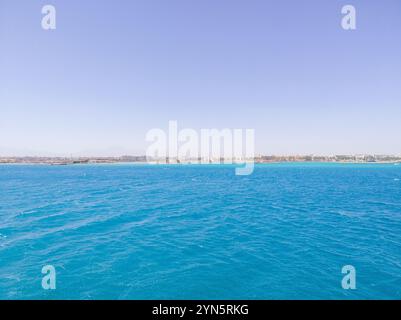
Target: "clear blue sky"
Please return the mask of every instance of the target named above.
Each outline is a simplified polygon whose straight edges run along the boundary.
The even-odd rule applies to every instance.
[[[123,153],[143,154],[146,147],[145,134],[151,127],[167,128],[167,120],[178,120],[180,128],[255,128],[257,152],[266,154],[401,153],[401,1],[397,0],[324,0],[126,0],[67,0],[0,0],[0,154],[62,154],[115,155]],[[51,3],[57,8],[57,30],[44,32],[41,27],[41,7]],[[346,31],[341,28],[341,7],[347,4],[355,5],[357,12],[357,31]]]

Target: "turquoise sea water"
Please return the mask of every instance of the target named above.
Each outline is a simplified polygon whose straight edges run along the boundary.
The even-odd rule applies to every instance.
[[[293,299],[401,299],[401,166],[372,164],[310,164],[258,164],[251,176],[235,176],[233,166],[218,165],[194,166],[100,165],[52,166],[0,165],[0,299]],[[41,288],[41,267],[51,264],[57,269],[57,289],[49,292]],[[356,269],[357,290],[344,290],[341,286],[343,265],[353,265]]]

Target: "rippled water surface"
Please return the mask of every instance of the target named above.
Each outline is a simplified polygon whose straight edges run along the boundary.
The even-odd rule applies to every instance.
[[[251,176],[235,176],[233,166],[184,166],[110,165],[46,166],[0,165],[0,299],[166,299],[334,299],[351,298],[366,299],[401,299],[401,166],[389,165],[314,164],[258,164]],[[41,288],[42,266],[55,265],[57,273],[57,290],[47,292]],[[357,270],[357,290],[343,290],[341,286],[341,267],[352,264]]]

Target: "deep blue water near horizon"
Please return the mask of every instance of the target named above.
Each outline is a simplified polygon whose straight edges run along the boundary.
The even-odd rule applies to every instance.
[[[0,165],[0,299],[401,299],[401,167],[390,164],[286,164],[257,165],[251,176],[235,176],[233,166],[225,165],[156,166],[148,165],[80,165],[68,166]],[[41,288],[42,266],[55,265],[57,273],[57,290],[47,292]],[[353,265],[357,272],[357,290],[344,290],[341,286],[343,265]]]

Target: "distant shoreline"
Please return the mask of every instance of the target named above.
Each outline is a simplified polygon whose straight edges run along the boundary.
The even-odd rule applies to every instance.
[[[207,164],[195,159],[184,161],[164,159],[160,160],[152,159],[152,161],[147,161],[145,156],[134,157],[125,156],[123,157],[70,158],[52,157],[0,157],[0,165],[38,165],[61,166],[108,164],[122,164],[155,165],[153,164],[165,165],[222,165],[230,163],[224,163],[224,159],[216,160],[209,160]],[[261,156],[254,159],[241,160],[237,159],[230,162],[234,165],[240,165],[246,162],[252,162],[256,164],[273,164],[296,163],[318,163],[327,164],[331,163],[336,164],[393,164],[397,165],[401,163],[401,157],[393,156],[326,156],[328,157],[321,156],[317,157],[309,156]]]
[[[230,164],[220,163],[182,163],[178,164],[160,163],[153,163],[127,162],[117,162],[113,163],[100,163],[78,164],[59,164],[37,163],[0,163],[0,167],[3,166],[46,166],[63,167],[82,166],[111,165],[127,165],[160,166],[215,166],[219,165],[223,166],[232,165],[242,165],[245,163],[234,163]],[[290,161],[285,162],[254,162],[255,165],[264,165],[287,164],[330,164],[359,165],[386,165],[400,165],[400,162],[310,162]]]

